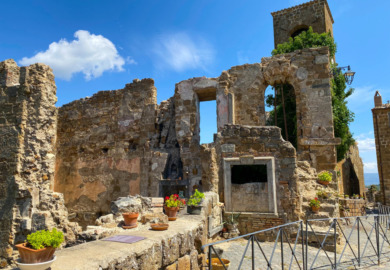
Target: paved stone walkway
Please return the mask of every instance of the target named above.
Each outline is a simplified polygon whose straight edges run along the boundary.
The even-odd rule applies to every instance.
[[[353,251],[347,246],[341,260],[341,265],[336,269],[390,269],[390,246],[386,241],[383,245],[383,251],[381,257],[381,263],[378,267],[377,260],[377,256],[369,241],[367,244],[361,266],[357,266],[357,261],[354,256],[358,254],[358,236],[356,227],[352,230],[352,224],[342,224],[344,234],[348,237],[352,231],[349,243]],[[238,269],[240,263],[247,245],[248,241],[244,239],[239,239],[232,241],[219,244],[215,246],[223,250],[222,257],[231,260],[229,270]],[[326,252],[322,250],[319,253],[317,248],[313,246],[308,246],[308,263],[309,269],[332,269],[329,259],[334,261],[334,252]],[[302,254],[302,246],[297,244],[296,251],[297,262],[292,258],[290,248],[286,242],[283,246],[283,255],[284,269],[289,269],[292,260],[291,269],[300,269],[299,264],[302,266],[303,261]],[[267,269],[267,264],[265,259],[256,243],[255,244],[255,269]],[[282,269],[282,256],[280,241],[275,250],[272,260],[272,269]],[[252,254],[251,243],[248,248],[243,260],[241,269],[252,269]],[[261,242],[260,244],[268,260],[271,260],[272,252],[275,242]],[[360,254],[362,254],[367,241],[367,237],[362,227],[360,225]],[[344,246],[346,246],[346,241],[342,241],[340,246],[338,246],[336,255],[338,260],[340,259]],[[370,221],[362,221],[368,234],[370,234]],[[375,231],[373,230],[371,237],[373,245],[376,249]],[[390,231],[387,234],[390,240]],[[338,233],[342,236],[341,232]]]

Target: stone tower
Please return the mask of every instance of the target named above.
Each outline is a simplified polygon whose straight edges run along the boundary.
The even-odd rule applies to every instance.
[[[274,35],[275,49],[278,44],[288,41],[289,37],[294,37],[302,32],[307,30],[311,26],[314,32],[320,33],[329,32],[329,30],[333,36],[333,25],[334,21],[330,10],[326,0],[314,0],[303,4],[271,13],[273,17]]]
[[[376,149],[377,157],[378,170],[380,182],[380,188],[383,198],[382,202],[387,205],[390,201],[390,151],[390,103],[382,104],[382,99],[380,94],[377,90],[374,99],[375,108],[372,109],[375,138]]]

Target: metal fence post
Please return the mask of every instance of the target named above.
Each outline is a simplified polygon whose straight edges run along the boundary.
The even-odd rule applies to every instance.
[[[211,260],[212,256],[212,248],[210,247],[212,247],[210,244],[208,252],[208,269],[211,270],[212,268],[211,269],[212,265],[212,258]]]
[[[334,219],[334,246],[334,269],[338,270],[337,269],[337,240],[336,229],[337,219]]]
[[[380,252],[379,248],[380,250],[379,237],[379,216],[376,216],[375,228],[376,238],[377,249],[378,261],[378,265],[380,265]]]
[[[360,223],[359,225],[360,221],[360,219],[361,218],[357,217],[357,225],[358,241],[358,264],[359,268],[361,264],[360,251]]]
[[[308,270],[308,219],[306,219],[306,254],[305,252],[306,256],[304,257],[306,257],[305,266],[306,270]]]
[[[303,221],[301,221],[300,224],[301,236],[302,252],[303,269],[304,270],[306,270],[305,260],[304,247],[304,236],[303,225]]]
[[[254,244],[254,236],[255,238],[254,234],[251,238],[252,242],[252,270],[255,270],[255,259]]]
[[[283,228],[280,228],[281,238],[281,264],[282,270],[284,270],[284,261],[283,246]]]

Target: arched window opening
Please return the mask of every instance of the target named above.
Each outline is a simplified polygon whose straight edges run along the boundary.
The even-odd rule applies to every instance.
[[[282,135],[284,139],[290,141],[296,149],[297,147],[297,128],[296,105],[296,101],[295,92],[293,86],[289,84],[278,84],[271,88],[271,90],[266,89],[265,102],[266,111],[267,117],[266,125],[271,126],[277,126],[281,128]],[[276,99],[275,97],[275,91],[276,93]],[[269,109],[267,114],[267,108]],[[274,114],[276,109],[276,115]],[[273,91],[273,94],[270,93]],[[267,90],[269,93],[268,95]]]
[[[291,35],[292,38],[294,38],[303,32],[308,30],[310,28],[305,26],[300,28],[299,29],[294,31]]]

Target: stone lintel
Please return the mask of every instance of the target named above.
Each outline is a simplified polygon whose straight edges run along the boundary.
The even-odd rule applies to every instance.
[[[339,138],[299,138],[299,141],[300,145],[319,145],[317,146],[326,145],[337,145],[341,144],[341,139]]]

